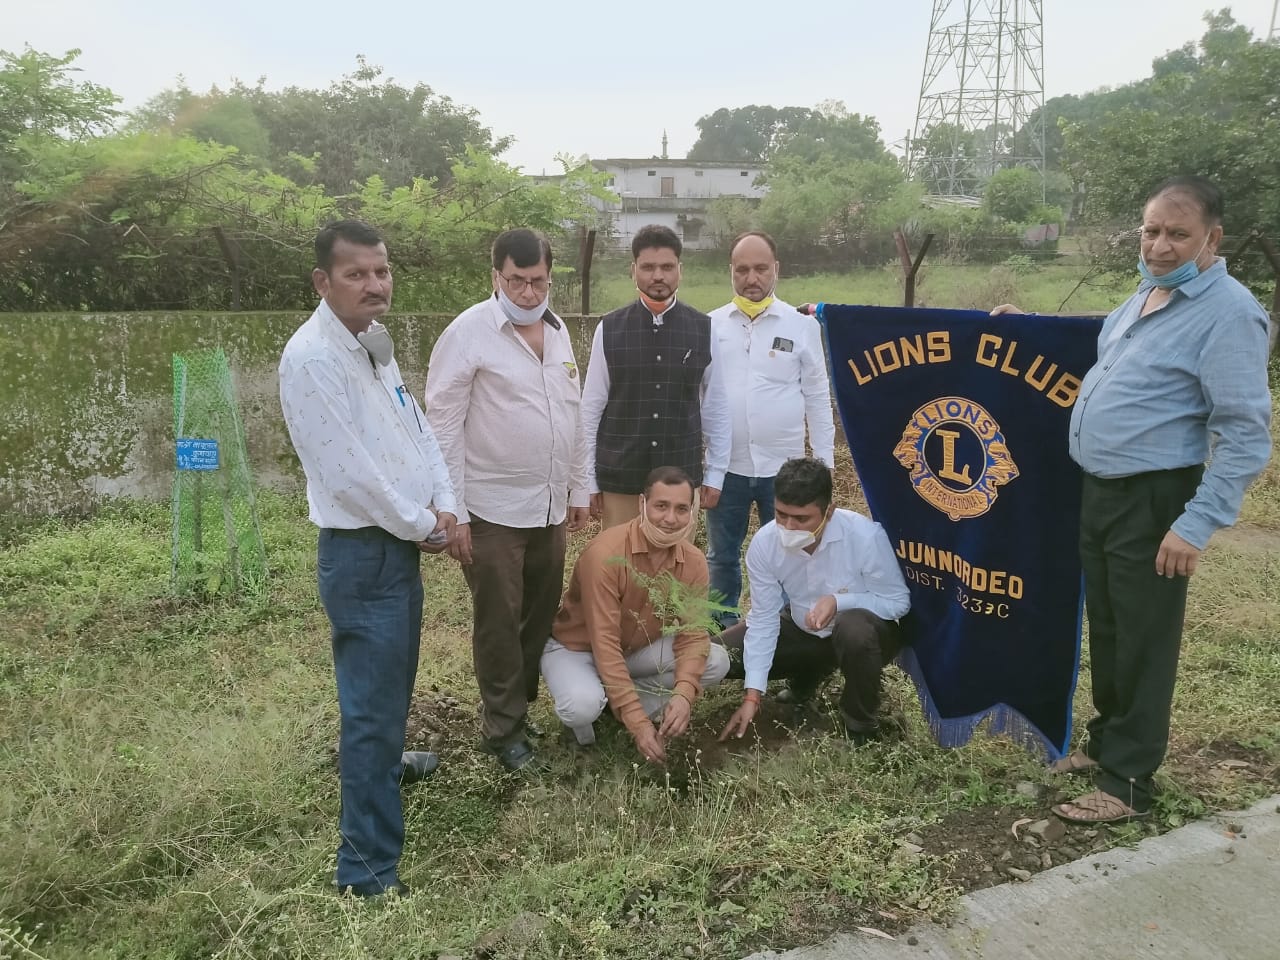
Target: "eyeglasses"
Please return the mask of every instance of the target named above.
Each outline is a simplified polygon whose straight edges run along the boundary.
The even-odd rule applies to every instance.
[[[538,294],[545,294],[551,285],[551,280],[547,278],[541,278],[532,280],[516,277],[509,277],[499,273],[498,275],[506,282],[510,290],[517,295],[524,292],[527,288],[531,288]]]

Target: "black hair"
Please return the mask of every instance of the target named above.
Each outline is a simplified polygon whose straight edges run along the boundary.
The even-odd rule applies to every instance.
[[[656,224],[650,224],[639,229],[634,236],[631,245],[633,260],[637,259],[640,253],[649,249],[671,249],[679,260],[683,247],[681,240],[671,228]]]
[[[1224,197],[1220,188],[1208,178],[1197,175],[1179,175],[1164,179],[1149,195],[1146,202],[1149,203],[1160,195],[1167,193],[1176,193],[1188,196],[1199,206],[1205,223],[1211,227],[1221,225],[1224,213]]]
[[[696,488],[691,478],[685,470],[675,466],[660,466],[650,471],[645,480],[643,491],[646,498],[650,493],[653,486],[660,483],[666,485],[677,485],[684,484],[689,486],[692,495]]]
[[[744,240],[751,237],[757,237],[763,240],[768,246],[775,260],[777,259],[777,245],[773,238],[767,233],[763,231],[752,230],[744,232],[735,237],[730,248],[730,255],[731,257],[737,246]]]
[[[541,232],[526,228],[518,228],[504,232],[495,239],[492,248],[492,267],[500,271],[509,257],[516,268],[525,268],[534,266],[545,261],[549,273],[553,262],[553,255],[551,245],[547,237]]]
[[[811,457],[790,459],[784,463],[777,473],[774,483],[775,500],[788,506],[801,507],[816,503],[825,514],[832,501],[833,482],[831,470],[821,461]]]
[[[334,262],[333,249],[336,243],[340,239],[359,246],[374,247],[385,243],[384,239],[374,227],[361,220],[347,219],[332,222],[323,227],[315,237],[314,246],[317,267],[326,273],[330,271]]]

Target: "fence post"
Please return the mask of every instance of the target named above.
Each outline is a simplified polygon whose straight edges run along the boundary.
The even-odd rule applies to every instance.
[[[579,268],[581,287],[581,314],[585,316],[590,314],[590,278],[597,232],[595,228],[588,229],[584,227],[585,237],[580,243],[581,257]]]
[[[920,266],[935,236],[933,233],[926,234],[923,244],[913,262],[905,235],[901,229],[895,229],[893,235],[904,273],[904,307],[914,307],[916,277]]]
[[[240,255],[239,247],[235,240],[226,236],[221,226],[214,226],[212,230],[218,242],[221,252],[231,271],[232,281],[232,302],[231,309],[238,312],[241,308],[241,278]]]

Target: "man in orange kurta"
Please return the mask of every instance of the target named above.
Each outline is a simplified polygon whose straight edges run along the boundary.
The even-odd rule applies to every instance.
[[[640,497],[640,515],[628,523],[605,530],[593,539],[577,560],[541,660],[541,669],[560,718],[581,746],[595,742],[594,722],[607,705],[631,734],[641,755],[651,763],[664,763],[666,741],[687,731],[693,704],[705,687],[721,682],[730,664],[724,647],[709,642],[708,571],[705,555],[685,539],[696,519],[693,482],[681,468],[661,467],[651,472]]]

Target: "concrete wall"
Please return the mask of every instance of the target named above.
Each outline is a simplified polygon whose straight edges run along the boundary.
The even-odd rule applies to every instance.
[[[170,495],[174,472],[172,354],[219,346],[228,354],[235,379],[250,463],[258,483],[276,488],[301,489],[301,473],[280,416],[276,367],[285,342],[307,314],[239,313],[215,314],[147,314],[0,315],[0,513],[49,514],[84,511],[109,495],[163,499]],[[386,321],[395,338],[397,358],[409,386],[421,400],[431,345],[450,317],[393,315]],[[578,363],[585,368],[593,322],[570,317]]]

